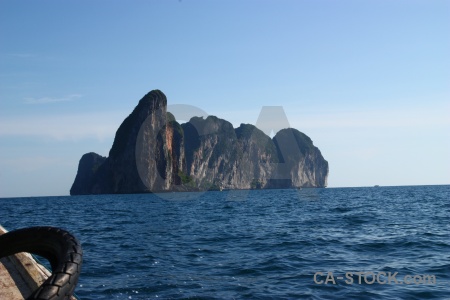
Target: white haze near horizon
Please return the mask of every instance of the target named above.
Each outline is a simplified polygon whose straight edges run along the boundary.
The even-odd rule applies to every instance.
[[[450,177],[439,178],[439,174],[434,174],[436,166],[429,165],[426,154],[421,160],[413,158],[421,156],[422,149],[417,146],[423,143],[430,143],[440,138],[447,142],[447,147],[429,154],[441,156],[443,168],[450,166],[450,161],[446,152],[450,147],[450,134],[442,130],[441,134],[438,129],[450,127],[450,121],[446,113],[448,106],[427,110],[421,107],[398,111],[318,111],[285,111],[291,128],[295,128],[307,134],[329,162],[330,172],[328,181],[329,187],[370,186],[377,184],[382,185],[399,185],[448,184]],[[12,177],[16,183],[23,175],[27,178],[42,178],[39,174],[45,172],[47,177],[39,184],[43,189],[54,187],[56,182],[62,187],[53,195],[67,195],[76,173],[78,161],[83,153],[94,152],[106,157],[113,142],[116,130],[128,113],[112,111],[110,112],[77,114],[64,116],[35,117],[21,120],[16,118],[0,120],[0,138],[17,138],[43,141],[48,144],[64,143],[76,148],[56,155],[45,153],[47,147],[42,147],[43,152],[23,155],[19,158],[0,159],[1,170],[12,170],[11,174],[16,174],[17,178]],[[262,108],[245,111],[224,111],[210,114],[231,122],[236,129],[242,122],[255,125]],[[415,175],[411,168],[428,169],[422,181],[414,181]],[[70,170],[70,176],[61,176],[61,167]],[[383,177],[377,176],[385,167],[388,171]],[[75,147],[88,141],[89,148]],[[379,147],[389,141],[389,148]],[[412,171],[410,176],[404,173],[404,169]],[[29,196],[28,194],[16,195],[12,194],[3,196]],[[381,156],[385,158],[381,165],[378,159]],[[178,119],[179,123],[187,121]],[[55,172],[47,173],[49,169]]]

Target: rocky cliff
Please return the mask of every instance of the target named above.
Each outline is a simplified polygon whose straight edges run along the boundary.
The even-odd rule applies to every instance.
[[[300,187],[322,187],[327,186],[328,164],[309,137],[295,129],[290,128],[279,131],[272,139],[253,125],[243,124],[235,129],[228,121],[212,116],[206,118],[194,117],[187,123],[180,125],[172,114],[166,111],[167,99],[161,91],[155,90],[144,96],[134,110],[123,122],[118,129],[108,158],[92,153],[84,154],[80,161],[76,178],[70,191],[71,195],[85,194],[130,193],[223,189],[295,188]]]
[[[91,194],[94,184],[98,179],[98,170],[101,165],[105,162],[106,158],[99,155],[95,153],[91,152],[91,153],[84,154],[80,160],[78,168],[78,172],[75,179],[70,191],[70,195],[79,194]]]

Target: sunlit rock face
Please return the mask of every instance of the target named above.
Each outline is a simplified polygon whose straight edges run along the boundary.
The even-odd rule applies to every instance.
[[[166,111],[167,103],[166,97],[160,90],[153,90],[143,97],[133,111],[123,122],[118,129],[108,158],[92,153],[84,154],[80,161],[77,175],[70,191],[71,195],[88,194],[161,192],[168,191],[195,191],[225,189],[294,188],[305,187],[325,187],[327,183],[328,164],[310,138],[297,130],[290,128],[279,131],[272,139],[253,125],[241,124],[236,130],[228,121],[212,116],[206,118],[194,117],[187,123],[180,125],[172,114]]]

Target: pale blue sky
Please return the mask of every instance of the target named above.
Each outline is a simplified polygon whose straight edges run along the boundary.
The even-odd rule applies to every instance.
[[[143,95],[153,89],[160,89],[167,95],[169,104],[189,104],[230,121],[237,127],[241,122],[255,124],[262,106],[282,105],[291,125],[311,137],[330,164],[329,187],[348,186],[450,184],[450,1],[418,0],[335,1],[331,0],[289,1],[0,1],[0,197],[54,195],[67,195],[76,173],[79,158],[85,153],[93,151],[106,156],[112,144],[115,131]]]

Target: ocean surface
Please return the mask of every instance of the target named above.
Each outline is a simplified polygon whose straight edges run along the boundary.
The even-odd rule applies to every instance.
[[[31,226],[56,226],[70,231],[81,241],[84,252],[84,260],[76,294],[81,299],[340,299],[450,299],[450,186],[423,186],[278,190],[228,191],[219,192],[115,195],[59,197],[0,198],[0,223],[8,230]]]

